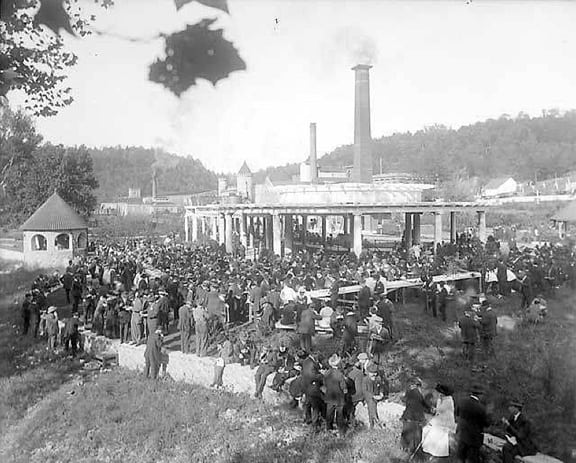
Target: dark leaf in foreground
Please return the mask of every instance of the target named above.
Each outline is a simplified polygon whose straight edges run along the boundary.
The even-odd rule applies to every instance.
[[[63,5],[63,0],[40,0],[40,7],[35,17],[35,21],[39,24],[43,24],[57,34],[59,33],[60,29],[64,29],[71,34],[75,35],[70,23],[70,18]]]
[[[207,19],[188,27],[184,30],[165,37],[166,59],[158,59],[150,66],[149,79],[162,85],[178,96],[195,84],[197,79],[206,79],[214,85],[220,80],[228,77],[231,72],[246,69],[246,65],[231,42],[224,40],[221,29],[212,30],[208,27],[214,23],[215,19]]]
[[[227,0],[174,0],[177,10],[181,9],[185,5],[193,1],[197,1],[199,3],[209,7],[216,8],[229,13],[227,4]]]

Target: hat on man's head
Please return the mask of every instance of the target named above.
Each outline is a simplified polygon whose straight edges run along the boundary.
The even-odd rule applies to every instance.
[[[303,350],[299,350],[296,355],[298,359],[300,359],[302,360],[307,358],[308,357],[308,353],[307,352]]]
[[[359,361],[368,361],[369,358],[367,353],[362,352],[362,353],[359,354],[357,358],[358,358]]]
[[[378,369],[376,364],[372,363],[367,367],[366,372],[370,374],[376,374],[378,373]]]
[[[481,307],[484,308],[489,307],[490,305],[488,301],[488,300],[485,299],[481,301]]]
[[[509,406],[513,406],[521,410],[523,407],[523,403],[520,401],[516,399],[512,399],[514,400],[510,400],[509,405]]]
[[[57,311],[57,307],[53,306],[50,306],[47,311],[49,312],[47,313],[52,313]]]
[[[450,386],[443,384],[438,383],[435,387],[435,390],[442,394],[446,396],[449,396],[453,394],[454,392],[452,388]]]
[[[336,368],[340,365],[341,361],[341,359],[339,355],[338,354],[334,354],[329,358],[328,362],[331,368]]]
[[[479,384],[475,384],[471,386],[470,391],[473,394],[481,394],[485,392],[483,386],[482,386]]]
[[[408,385],[411,386],[422,386],[422,384],[423,384],[421,379],[417,377],[413,377],[409,380]]]

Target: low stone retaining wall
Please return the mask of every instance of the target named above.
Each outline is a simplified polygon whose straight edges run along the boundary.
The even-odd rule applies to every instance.
[[[212,384],[215,358],[207,357],[199,357],[194,354],[184,354],[180,352],[173,351],[168,353],[169,359],[166,372],[174,380],[208,387]],[[254,377],[256,370],[249,367],[235,363],[226,366],[223,375],[224,387],[232,393],[244,393],[252,396],[255,391],[255,382]],[[145,345],[135,346],[121,343],[118,347],[118,362],[121,367],[143,372],[145,366],[144,355]],[[400,418],[405,406],[392,402],[380,402],[378,406],[379,416],[382,422],[386,423],[388,428],[400,433]],[[277,404],[287,400],[286,396],[277,393],[266,386],[263,392],[263,400],[268,403]],[[356,414],[357,419],[368,424],[368,415],[366,407],[359,405]],[[271,385],[274,374],[267,377],[267,385]]]
[[[119,346],[121,345],[119,339],[110,339],[104,336],[98,335],[88,330],[80,331],[82,349],[87,353],[93,356],[109,355],[114,354],[118,355]]]
[[[199,357],[194,354],[185,354],[175,351],[169,351],[169,359],[166,372],[173,380],[209,387],[213,380],[215,358],[209,357]],[[255,382],[254,377],[256,370],[249,367],[235,363],[226,366],[223,375],[224,387],[231,392],[253,395],[255,391]],[[145,364],[144,357],[145,345],[136,346],[121,344],[118,349],[118,361],[120,366],[133,370],[143,371]],[[263,400],[269,403],[279,403],[278,394],[265,386],[263,393]],[[271,384],[274,375],[268,375],[267,384]]]

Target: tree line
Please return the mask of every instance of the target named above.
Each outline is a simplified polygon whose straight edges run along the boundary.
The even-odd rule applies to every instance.
[[[0,215],[3,228],[17,227],[25,220],[55,191],[79,213],[88,218],[101,200],[112,200],[128,195],[128,187],[140,188],[143,196],[151,194],[152,170],[156,171],[160,195],[170,193],[193,193],[217,189],[216,174],[208,170],[197,159],[180,157],[161,151],[139,147],[120,147],[88,148],[84,146],[68,147],[46,143],[36,130],[32,118],[21,111],[14,112],[6,108],[0,115]]]
[[[557,110],[548,110],[538,117],[530,117],[522,112],[513,118],[507,115],[455,129],[437,125],[414,132],[398,133],[373,139],[373,173],[407,172],[444,183],[474,179],[478,183],[484,183],[493,178],[512,175],[517,181],[542,180],[576,170],[576,110],[561,113]],[[319,159],[320,167],[337,167],[353,164],[353,144],[339,146]],[[297,170],[297,164],[290,164],[279,168],[270,168],[258,173],[261,178],[270,175],[271,179],[288,180]]]
[[[149,148],[137,147],[116,147],[93,148],[89,149],[94,165],[94,172],[99,182],[99,188],[95,191],[100,200],[111,200],[128,195],[128,187],[140,188],[142,196],[150,196],[152,192],[152,171],[156,171],[159,196],[171,193],[197,193],[217,189],[217,178],[215,173],[207,169],[199,160],[189,157],[182,157]]]

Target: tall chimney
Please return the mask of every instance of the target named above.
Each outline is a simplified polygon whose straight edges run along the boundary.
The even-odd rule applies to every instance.
[[[372,152],[371,143],[370,104],[369,70],[372,66],[364,64],[360,64],[352,68],[355,72],[355,108],[354,131],[354,157],[352,178],[352,182],[367,183],[372,183]]]
[[[316,135],[316,123],[310,123],[310,154],[309,158],[310,166],[310,182],[314,184],[314,183],[318,183],[318,173],[317,158]]]
[[[152,176],[152,198],[155,199],[156,199],[157,195],[157,174],[156,169],[153,169]]]

